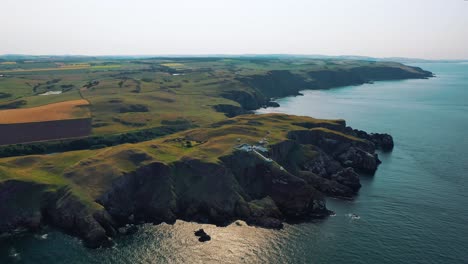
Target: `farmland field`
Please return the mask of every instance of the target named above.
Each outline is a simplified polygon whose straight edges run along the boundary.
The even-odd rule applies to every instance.
[[[91,131],[91,118],[81,118],[79,119],[68,119],[48,121],[38,122],[16,123],[0,124],[1,135],[0,140],[0,145],[16,144],[21,143],[62,139],[71,138],[84,137],[89,135]]]
[[[0,111],[0,124],[8,124],[21,123],[38,122],[84,118],[89,118],[90,114],[88,108],[89,102],[82,99],[80,100],[66,101],[58,103],[47,104],[47,105],[29,108],[13,109]]]
[[[271,98],[293,95],[298,95],[300,90],[309,89],[319,89],[350,84],[361,84],[370,80],[387,79],[390,72],[399,79],[418,75],[418,70],[398,63],[331,59],[319,59],[287,57],[253,57],[169,58],[95,57],[18,57],[0,61],[0,124],[38,122],[82,118],[90,118],[92,135],[109,135],[162,127],[173,122],[182,122],[191,126],[208,126],[213,123],[266,106]],[[341,79],[342,83],[334,83],[334,79]]]

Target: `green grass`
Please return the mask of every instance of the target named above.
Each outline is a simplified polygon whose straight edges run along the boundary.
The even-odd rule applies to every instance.
[[[343,60],[297,58],[253,58],[186,58],[124,59],[51,58],[16,60],[14,64],[0,64],[0,74],[5,74],[0,79],[0,105],[23,100],[27,103],[19,107],[32,107],[62,101],[79,99],[83,97],[91,103],[94,126],[93,134],[98,135],[115,133],[160,126],[162,121],[180,118],[189,120],[198,125],[203,126],[225,119],[224,114],[216,112],[212,106],[218,104],[231,104],[238,105],[238,103],[222,98],[221,93],[232,90],[244,90],[252,92],[252,88],[239,81],[239,78],[254,75],[263,75],[273,70],[288,70],[308,80],[307,72],[318,70],[348,69],[365,66],[387,66],[398,67],[413,70],[403,65],[388,62],[375,62]],[[120,113],[116,105],[108,102],[115,99],[122,100],[124,104],[140,104],[148,106],[150,111],[146,113]],[[67,90],[62,94],[58,95],[38,96],[41,92]],[[96,79],[100,84],[87,89],[81,87],[87,83]],[[183,75],[172,75],[168,69],[176,70]],[[25,69],[23,71],[11,71],[17,68]],[[59,81],[50,84],[54,79]]]

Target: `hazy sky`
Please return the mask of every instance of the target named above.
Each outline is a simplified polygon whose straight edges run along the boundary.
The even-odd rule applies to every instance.
[[[379,57],[397,56],[427,58],[468,59],[468,1],[461,0],[280,0],[167,0],[163,1],[155,0],[0,0],[0,54],[72,54],[95,55],[148,55],[171,54],[222,54],[271,53],[349,55],[363,55]]]

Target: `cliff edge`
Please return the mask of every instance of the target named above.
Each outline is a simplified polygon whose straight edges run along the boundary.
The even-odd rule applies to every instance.
[[[129,232],[129,225],[144,223],[173,223],[178,219],[224,226],[238,219],[245,220],[248,224],[270,228],[281,228],[284,221],[305,221],[330,215],[325,203],[325,195],[349,199],[360,190],[360,173],[373,174],[380,163],[375,149],[390,151],[394,144],[391,136],[384,134],[371,134],[347,127],[344,120],[325,120],[279,114],[261,115],[243,115],[220,122],[207,127],[181,132],[155,140],[134,144],[128,144],[91,151],[78,151],[51,155],[19,157],[0,159],[0,197],[3,202],[0,206],[0,233],[8,232],[18,228],[36,229],[45,224],[51,225],[83,239],[88,247],[110,246],[112,237]],[[17,195],[24,192],[31,195]]]

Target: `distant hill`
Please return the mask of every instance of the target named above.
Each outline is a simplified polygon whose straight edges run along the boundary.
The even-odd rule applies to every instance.
[[[370,61],[390,61],[404,63],[417,63],[440,62],[444,63],[457,62],[468,62],[468,59],[452,60],[443,59],[439,60],[433,60],[416,58],[396,57],[387,57],[381,58],[365,56],[349,55],[340,55],[336,56],[315,54],[310,55],[306,54],[236,54],[232,55],[222,54],[182,54],[148,55],[102,55],[97,56],[77,55],[38,55],[16,54],[6,54],[4,55],[0,55],[0,61],[34,60],[41,60],[64,61],[71,60],[75,61],[79,60],[102,59],[134,59],[157,58],[195,58],[199,57],[212,58],[272,58],[300,58],[323,59],[355,60]]]

